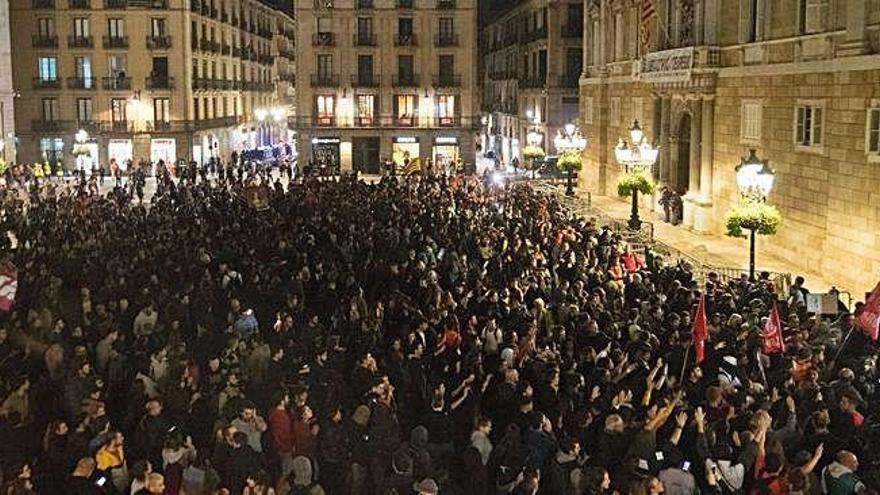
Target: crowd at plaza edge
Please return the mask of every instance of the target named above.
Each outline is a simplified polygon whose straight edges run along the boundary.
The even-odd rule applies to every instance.
[[[265,176],[229,173],[215,179],[162,177],[149,205],[138,199],[135,188],[116,187],[104,195],[86,184],[52,179],[9,180],[0,190],[2,260],[17,268],[18,287],[13,308],[0,314],[0,494],[229,494],[233,495],[504,494],[866,494],[880,491],[880,383],[876,344],[848,311],[824,317],[807,313],[805,282],[801,278],[783,295],[767,276],[726,280],[712,274],[699,283],[688,264],[632,250],[612,229],[571,213],[552,196],[523,185],[498,185],[463,176],[386,177],[369,184],[354,177],[308,178],[285,184]],[[763,327],[775,303],[781,313],[784,353],[762,353]],[[698,363],[693,340],[695,315],[705,313],[708,337]],[[256,209],[248,191],[261,190],[265,204]]]

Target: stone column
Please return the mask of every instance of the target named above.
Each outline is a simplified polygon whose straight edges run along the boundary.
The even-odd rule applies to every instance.
[[[689,173],[688,196],[698,196],[700,185],[700,170],[701,172],[700,162],[701,156],[700,149],[702,129],[702,104],[701,100],[695,100],[691,105],[692,111],[691,119],[689,161]]]
[[[866,7],[865,9],[866,0],[847,0],[845,8],[846,10],[846,33],[844,37],[844,42],[839,49],[839,53],[846,56],[859,55],[865,54],[867,50],[866,31]]]
[[[714,98],[702,100],[702,130],[700,178],[700,197],[701,201],[711,201],[713,196],[713,175],[714,131]]]
[[[699,195],[700,179],[700,146],[702,126],[701,123],[702,118],[701,103],[699,99],[690,103],[691,108],[689,154],[688,190],[683,200],[683,225],[689,228],[694,227],[695,217],[695,210],[697,207],[697,199]]]
[[[661,146],[659,159],[660,175],[660,182],[666,185],[670,180],[671,155],[670,140],[670,120],[671,102],[669,96],[661,96],[660,103],[660,146]]]
[[[699,195],[694,198],[694,230],[698,232],[708,232],[712,230],[713,218],[713,206],[712,202],[713,194],[714,114],[714,99],[708,98],[701,101],[702,117],[702,127],[700,153],[701,157],[699,182],[700,186]]]

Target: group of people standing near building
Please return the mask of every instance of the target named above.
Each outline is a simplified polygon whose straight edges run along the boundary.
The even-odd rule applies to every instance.
[[[306,178],[272,187],[262,208],[239,199],[256,177],[248,170],[216,179],[167,180],[146,206],[124,187],[103,194],[26,180],[27,202],[7,184],[0,195],[0,223],[18,242],[0,238],[1,257],[18,267],[15,306],[0,315],[0,450],[3,494],[420,494],[766,494],[876,494],[880,464],[878,347],[845,311],[829,319],[810,314],[799,300],[780,300],[768,279],[698,280],[686,265],[634,253],[613,231],[567,210],[554,198],[523,185],[486,188],[473,177],[385,177],[372,185],[348,176],[329,180]],[[775,303],[781,310],[785,352],[762,353],[762,328]],[[706,343],[698,363],[692,335],[698,305],[706,313]]]

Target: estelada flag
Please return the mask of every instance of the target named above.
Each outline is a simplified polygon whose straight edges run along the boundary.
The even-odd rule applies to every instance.
[[[699,302],[693,322],[693,338],[696,360],[697,365],[701,364],[705,357],[705,343],[708,338],[708,328],[705,307],[705,296],[701,293]]]
[[[5,263],[0,268],[0,310],[5,311],[9,311],[14,305],[18,285],[17,276],[17,268],[11,263]]]
[[[858,323],[865,333],[869,334],[873,341],[877,341],[880,324],[880,283],[879,283],[868,296],[857,318]]]
[[[765,323],[762,336],[763,337],[762,348],[764,354],[777,354],[784,353],[784,344],[782,336],[782,328],[778,310],[776,303],[774,302],[768,319]]]

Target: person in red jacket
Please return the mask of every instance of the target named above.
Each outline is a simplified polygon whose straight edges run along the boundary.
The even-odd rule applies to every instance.
[[[292,417],[289,412],[288,408],[290,401],[289,395],[285,393],[279,393],[274,402],[275,405],[268,416],[268,427],[271,437],[271,445],[280,462],[281,475],[280,479],[286,479],[287,475],[292,471],[293,467],[294,440],[292,428]]]
[[[644,262],[637,253],[631,251],[628,245],[626,246],[623,253],[620,256],[620,261],[621,263],[628,273],[634,273],[636,272],[645,266]]]

